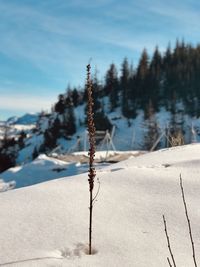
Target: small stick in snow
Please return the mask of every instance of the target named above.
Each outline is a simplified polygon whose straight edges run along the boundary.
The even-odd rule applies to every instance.
[[[169,258],[167,256],[167,260],[168,262],[170,267],[172,267],[172,265]]]
[[[191,226],[189,216],[188,214],[186,202],[184,192],[182,180],[181,173],[180,176],[180,184],[182,196],[185,212],[186,217],[188,225],[190,239],[192,247],[193,260],[194,262],[195,267],[197,267],[195,252],[195,248],[193,239],[192,234]]]
[[[92,202],[97,201],[96,198],[98,197],[100,189],[100,184],[101,186],[99,178],[97,178],[98,186],[98,188],[96,193],[93,199],[92,198]],[[94,205],[93,204],[93,206],[94,206]]]
[[[165,233],[167,241],[168,247],[170,254],[174,267],[176,267],[176,265],[174,257],[171,249],[169,237],[167,230],[167,225],[164,214],[163,216],[163,220],[165,229]],[[172,266],[169,260],[169,258],[167,258],[169,265]]]

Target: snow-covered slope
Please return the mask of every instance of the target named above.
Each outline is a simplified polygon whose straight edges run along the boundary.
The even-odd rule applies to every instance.
[[[33,266],[42,267],[47,266],[78,267],[119,267],[123,266],[130,267],[160,267],[169,266],[166,259],[169,255],[162,219],[162,213],[166,216],[171,243],[177,266],[186,267],[193,266],[191,246],[184,211],[179,184],[179,175],[182,174],[188,210],[190,216],[198,263],[200,262],[200,244],[199,233],[200,211],[199,199],[200,191],[200,144],[194,144],[150,153],[109,166],[96,173],[101,182],[100,193],[94,207],[94,216],[93,243],[96,253],[91,256],[85,254],[88,238],[88,203],[89,199],[87,179],[87,175],[83,174],[10,191],[0,194],[0,206],[1,214],[0,227],[1,231],[0,240],[0,266]]]
[[[33,161],[9,169],[0,174],[0,177],[7,183],[15,181],[15,188],[19,188],[21,187],[28,186],[39,183],[58,178],[70,176],[82,173],[87,172],[88,168],[88,152],[77,152],[70,155],[63,155],[63,161],[62,156],[57,155],[61,160],[54,157],[49,157],[44,154],[42,154]],[[139,154],[143,152],[137,151],[130,151],[126,152],[116,151],[102,151],[96,153],[95,158],[96,164],[96,168],[101,169],[104,165],[109,165],[109,158],[111,162],[116,161],[120,161],[124,159],[139,155]],[[107,160],[108,162],[102,162]]]
[[[77,174],[78,170],[76,166],[76,163],[66,163],[66,162],[48,157],[45,155],[40,155],[38,158],[31,162],[24,165],[11,168],[4,172],[0,175],[6,183],[14,180],[16,183],[15,189],[16,188],[32,185],[57,178],[73,175]]]
[[[16,139],[15,141],[7,144],[8,147],[4,147],[2,152],[10,157],[15,164],[18,165],[30,162],[40,153],[45,153],[50,154],[55,152],[62,154],[77,151],[88,150],[88,138],[85,123],[85,103],[82,103],[74,108],[76,131],[74,134],[67,134],[68,121],[65,121],[67,117],[68,112],[62,113],[56,112],[55,110],[49,113],[42,112],[39,114],[26,114],[19,118],[12,118],[6,123],[0,123],[0,140],[5,143],[5,136]],[[132,150],[148,150],[160,147],[165,147],[170,145],[170,139],[168,135],[171,123],[175,118],[177,129],[184,133],[184,143],[200,142],[200,119],[186,115],[182,109],[174,118],[170,112],[163,107],[153,115],[155,126],[153,133],[150,124],[150,120],[146,119],[143,110],[137,110],[137,116],[133,119],[128,119],[123,116],[120,106],[110,113],[110,106],[108,97],[104,97],[100,100],[104,103],[104,111],[113,128],[109,135],[106,131],[97,134],[97,143],[96,141],[97,150],[107,150],[114,149],[123,151]],[[155,144],[157,141],[158,147]]]

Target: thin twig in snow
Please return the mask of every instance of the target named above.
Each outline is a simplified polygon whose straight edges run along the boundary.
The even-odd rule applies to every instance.
[[[184,192],[182,180],[181,173],[180,176],[180,184],[182,196],[185,212],[186,217],[188,225],[190,239],[192,247],[193,260],[194,262],[195,267],[197,267],[195,252],[195,248],[193,239],[192,234],[191,226],[189,216],[188,214],[186,202]]]
[[[97,178],[98,188],[96,193],[92,201],[94,204],[94,202],[99,194],[100,188],[100,184],[101,186],[99,178]]]
[[[167,230],[167,225],[164,214],[163,216],[163,220],[165,229],[165,233],[167,241],[168,247],[170,254],[174,267],[176,267],[175,259],[174,258],[171,248],[169,237]],[[169,261],[169,258],[166,259],[168,259],[168,263],[171,264]]]
[[[169,258],[167,256],[167,260],[168,262],[170,267],[172,267],[172,265]]]

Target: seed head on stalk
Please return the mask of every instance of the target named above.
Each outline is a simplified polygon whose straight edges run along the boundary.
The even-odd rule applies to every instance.
[[[92,94],[92,82],[90,76],[90,64],[88,64],[87,67],[87,82],[88,102],[88,110],[87,114],[88,120],[88,125],[89,145],[89,153],[88,151],[89,159],[89,164],[88,177],[90,197],[90,201],[89,212],[90,210],[89,217],[89,255],[93,254],[92,253],[92,221],[93,203],[95,198],[93,198],[94,179],[96,175],[96,172],[94,167],[95,147],[95,130],[94,121],[93,106],[94,104]]]
[[[88,101],[88,109],[87,113],[88,119],[88,126],[89,144],[90,146],[88,154],[89,156],[89,175],[88,173],[89,180],[88,178],[89,186],[89,190],[92,191],[94,187],[94,179],[96,174],[94,166],[95,148],[95,132],[94,119],[93,106],[94,104],[92,94],[92,82],[90,76],[90,71],[91,67],[89,63],[87,66],[87,83]]]

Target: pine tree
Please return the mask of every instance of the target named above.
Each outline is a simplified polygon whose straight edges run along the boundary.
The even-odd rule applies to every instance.
[[[5,153],[6,152],[0,152],[0,173],[16,165],[14,164],[16,163],[15,160],[16,155],[13,154],[13,155]]]
[[[171,96],[171,71],[172,59],[172,55],[171,46],[169,42],[167,49],[163,58],[163,76],[161,96],[162,102],[167,108],[168,110],[168,100],[170,94]]]
[[[18,139],[18,143],[21,150],[23,148],[25,144],[24,141],[26,137],[26,133],[22,130],[20,134]]]
[[[52,138],[56,139],[55,140],[59,138],[60,136],[60,132],[61,124],[59,118],[57,117],[53,122],[53,123],[49,130],[51,132]]]
[[[108,95],[109,95],[110,107],[110,111],[112,112],[119,104],[119,84],[118,79],[116,66],[113,64],[111,64],[109,69],[106,74],[105,83],[105,94]]]
[[[112,127],[112,123],[111,125],[110,121],[106,115],[103,108],[103,103],[101,100],[102,96],[104,95],[103,91],[104,91],[101,85],[98,80],[97,75],[96,73],[92,80],[90,81],[93,89],[93,105],[94,119],[96,130],[110,130]],[[85,110],[86,117],[85,118],[85,123],[87,126],[87,115],[88,105],[86,105]],[[88,92],[86,91],[85,91],[86,93]],[[87,97],[87,94],[86,95]]]
[[[149,88],[151,99],[154,104],[154,107],[157,111],[158,109],[158,104],[160,93],[161,88],[162,70],[162,57],[157,46],[156,46],[152,59],[150,63],[149,70],[149,79],[148,77]]]
[[[32,158],[33,160],[38,157],[39,153],[36,146],[35,147],[33,151]]]
[[[122,64],[121,74],[120,81],[120,89],[122,92],[122,104],[121,102],[122,113],[125,117],[130,118],[131,116],[131,107],[132,103],[130,97],[130,76],[131,78],[129,64],[127,58],[125,58]]]
[[[67,136],[73,135],[76,131],[76,120],[74,110],[73,102],[71,97],[69,96],[68,96],[65,101],[65,105],[66,107],[64,116],[65,116],[64,124],[66,125],[63,125],[66,130],[66,131]]]
[[[60,94],[58,98],[58,101],[55,105],[55,112],[57,112],[61,114],[63,114],[65,110],[65,98],[63,94]]]
[[[141,103],[141,107],[144,108],[144,106],[148,103],[149,99],[149,97],[151,94],[150,90],[149,89],[149,79],[148,81],[149,75],[149,57],[147,53],[146,49],[144,49],[141,56],[138,66],[136,76],[136,81],[138,93]]]
[[[152,103],[150,99],[146,112],[146,117],[145,115],[146,121],[147,131],[144,137],[144,149],[148,150],[148,151],[154,148],[154,150],[159,148],[160,144],[161,143],[156,144],[157,139],[158,140],[160,133],[159,134],[158,124],[156,119],[155,112]],[[155,148],[154,146],[155,144]]]
[[[72,100],[74,107],[77,107],[80,101],[80,96],[76,88],[74,88],[74,90],[72,92]]]
[[[149,70],[149,57],[146,49],[144,49],[141,56],[138,66],[137,72],[137,76],[139,77],[141,81],[145,81],[145,80],[147,77]]]
[[[44,149],[47,150],[52,149],[56,147],[56,141],[57,141],[55,137],[52,135],[51,131],[47,129],[46,131],[45,129],[44,136]]]

